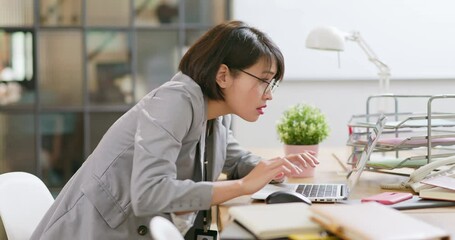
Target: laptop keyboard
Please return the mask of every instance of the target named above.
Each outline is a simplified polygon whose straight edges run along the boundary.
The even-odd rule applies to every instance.
[[[337,197],[337,186],[339,185],[322,184],[320,185],[317,184],[313,185],[299,185],[296,191],[302,194],[307,197]]]

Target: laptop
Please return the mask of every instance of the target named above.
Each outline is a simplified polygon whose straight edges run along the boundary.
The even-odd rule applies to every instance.
[[[293,184],[287,183],[273,184],[269,184],[251,196],[251,199],[264,200],[272,193],[278,191],[295,191],[302,194],[308,198],[313,202],[336,202],[346,200],[356,184],[370,156],[373,151],[384,128],[386,121],[386,116],[380,116],[375,125],[367,136],[367,142],[361,153],[356,165],[353,168],[348,174],[345,183],[326,183],[320,184],[314,183],[299,183]]]

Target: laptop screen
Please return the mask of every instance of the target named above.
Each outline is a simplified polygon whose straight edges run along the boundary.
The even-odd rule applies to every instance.
[[[362,151],[361,156],[347,177],[347,184],[350,192],[354,188],[369,158],[375,147],[384,128],[386,121],[386,116],[380,116],[377,121],[375,125],[371,130],[367,136],[367,143],[364,147]]]

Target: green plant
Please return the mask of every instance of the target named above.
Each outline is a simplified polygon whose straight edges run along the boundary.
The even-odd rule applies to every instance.
[[[281,118],[276,125],[276,129],[280,139],[284,144],[293,145],[313,145],[318,144],[324,140],[329,134],[329,127],[325,115],[316,107],[306,104],[300,103],[289,108],[284,112]]]

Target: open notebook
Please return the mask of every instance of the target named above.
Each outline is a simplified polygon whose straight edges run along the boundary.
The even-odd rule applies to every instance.
[[[272,193],[278,191],[295,191],[302,194],[308,198],[313,202],[335,202],[347,199],[349,194],[355,186],[370,156],[373,151],[384,128],[386,121],[386,116],[380,116],[368,137],[368,141],[363,150],[361,156],[356,165],[348,175],[345,183],[335,183],[313,184],[290,184],[286,183],[276,184],[269,184],[251,196],[251,198],[259,200],[264,200]]]

